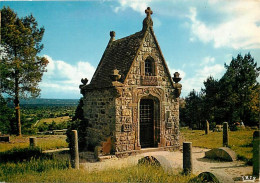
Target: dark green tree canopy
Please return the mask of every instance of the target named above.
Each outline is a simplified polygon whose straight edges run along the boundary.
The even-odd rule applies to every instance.
[[[242,121],[247,125],[253,126],[254,125],[259,125],[259,115],[260,111],[259,107],[260,87],[257,81],[260,69],[257,65],[250,53],[247,53],[244,57],[238,53],[237,57],[232,59],[229,65],[225,64],[226,72],[219,81],[210,76],[204,82],[204,87],[198,95],[193,89],[185,99],[186,104],[184,108],[180,109],[182,121],[183,121],[191,127],[193,126],[190,124],[197,124],[197,126],[204,126],[202,125],[207,120],[212,123],[222,124],[225,120],[231,124]]]

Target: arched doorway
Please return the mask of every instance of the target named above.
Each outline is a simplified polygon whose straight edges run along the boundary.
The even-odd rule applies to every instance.
[[[140,104],[139,109],[140,110],[139,115],[140,135],[140,142],[141,148],[158,147],[159,137],[159,129],[160,129],[158,117],[159,116],[159,112],[158,101],[150,97],[145,97],[140,100]]]

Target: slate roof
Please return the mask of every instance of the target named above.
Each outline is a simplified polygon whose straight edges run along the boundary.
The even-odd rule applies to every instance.
[[[112,81],[110,78],[110,76],[115,68],[119,70],[119,74],[121,75],[121,79],[119,81],[123,82],[125,79],[140,46],[141,46],[143,38],[144,38],[145,31],[141,31],[129,36],[128,36],[124,38],[113,41],[110,41],[104,53],[92,79],[89,85],[87,85],[87,88],[91,89],[108,87],[112,86]]]

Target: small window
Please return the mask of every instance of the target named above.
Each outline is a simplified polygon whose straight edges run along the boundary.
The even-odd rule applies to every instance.
[[[145,75],[148,76],[153,76],[154,74],[154,64],[152,60],[150,59],[146,59],[145,62]]]

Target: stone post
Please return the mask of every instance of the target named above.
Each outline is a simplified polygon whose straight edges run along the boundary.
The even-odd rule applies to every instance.
[[[78,139],[77,130],[72,130],[71,146],[71,150],[70,148],[71,154],[71,160],[72,168],[79,169],[79,158],[78,143]]]
[[[183,170],[184,174],[191,174],[193,170],[192,154],[192,142],[183,142]]]
[[[30,137],[29,139],[30,147],[34,148],[35,147],[37,146],[36,137]]]
[[[209,132],[209,123],[206,119],[205,133],[206,134],[210,133]]]
[[[223,124],[223,147],[228,147],[229,143],[228,127],[228,123],[226,122],[225,122]]]
[[[259,177],[259,153],[260,139],[259,135],[260,131],[255,131],[253,135],[253,176]]]

